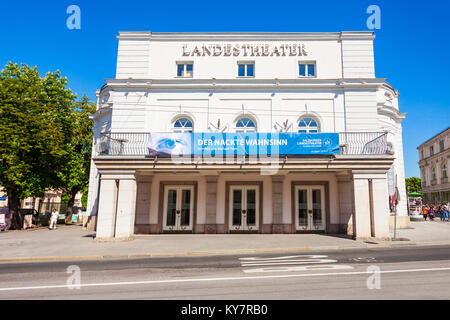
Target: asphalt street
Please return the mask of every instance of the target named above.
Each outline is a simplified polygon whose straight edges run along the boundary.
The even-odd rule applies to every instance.
[[[430,246],[381,249],[361,249],[340,251],[245,255],[232,255],[134,259],[43,262],[0,263],[0,299],[184,299],[195,300],[212,299],[237,300],[260,299],[418,299],[448,299],[450,295],[450,247]]]

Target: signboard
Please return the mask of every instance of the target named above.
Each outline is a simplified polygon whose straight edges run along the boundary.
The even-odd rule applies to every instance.
[[[1,225],[5,224],[6,220],[5,218],[5,214],[0,214],[0,225]]]
[[[0,197],[0,201],[5,201],[8,199],[5,197]]]
[[[326,155],[339,153],[339,135],[336,133],[315,133],[311,134],[303,133],[151,133],[149,137],[149,143],[148,148],[150,154],[187,155],[218,156],[249,155]]]
[[[388,191],[389,195],[393,195],[395,192],[395,168],[396,167],[392,166],[387,173]]]
[[[210,56],[228,56],[232,57],[239,56],[262,56],[260,57],[269,56],[307,56],[308,54],[304,43],[289,43],[278,45],[274,45],[270,43],[246,43],[238,44],[224,43],[222,44],[207,44],[191,46],[183,45],[182,50],[182,56],[197,56],[201,57]]]
[[[71,222],[76,222],[74,223],[78,222],[78,214],[74,214],[73,213]]]

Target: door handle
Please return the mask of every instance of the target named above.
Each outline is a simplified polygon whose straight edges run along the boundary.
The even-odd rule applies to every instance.
[[[246,210],[242,210],[242,213],[245,214],[246,214]]]
[[[176,214],[180,214],[180,210],[176,210]]]

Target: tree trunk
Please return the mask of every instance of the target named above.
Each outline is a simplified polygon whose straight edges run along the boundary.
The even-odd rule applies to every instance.
[[[6,230],[20,230],[22,227],[22,220],[20,214],[20,200],[18,197],[18,192],[17,188],[13,187],[12,188],[8,188],[7,192],[8,198],[8,205],[9,211],[8,222]]]
[[[73,213],[73,208],[77,191],[73,192],[71,192],[67,195],[69,196],[68,204],[66,214],[66,221],[71,222]]]

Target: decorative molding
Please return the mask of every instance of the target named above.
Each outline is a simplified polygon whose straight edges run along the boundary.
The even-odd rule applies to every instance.
[[[349,79],[327,79],[307,78],[285,79],[279,79],[278,84],[272,79],[256,79],[252,78],[238,79],[133,79],[106,79],[106,85],[102,90],[106,88],[116,89],[137,90],[148,89],[146,90],[157,89],[193,89],[197,90],[226,89],[251,89],[255,90],[262,89],[275,89],[279,90],[288,89],[332,89],[336,90],[353,89],[366,89],[377,90],[385,84],[385,78]]]
[[[373,40],[375,37],[373,31],[353,31],[331,32],[162,32],[140,31],[121,31],[117,37],[120,40],[133,40],[156,41],[244,41],[294,41],[317,40],[333,40],[337,41],[344,40]]]

